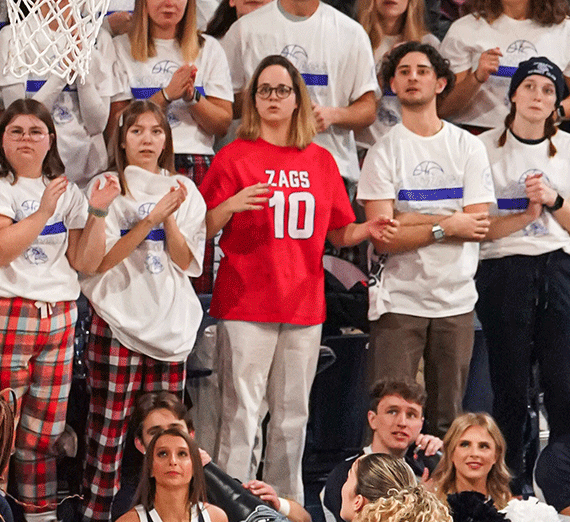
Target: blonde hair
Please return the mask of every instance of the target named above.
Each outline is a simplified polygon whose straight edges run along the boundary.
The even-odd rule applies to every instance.
[[[135,0],[135,4],[131,27],[128,33],[131,47],[131,54],[134,60],[142,62],[146,62],[148,58],[156,56],[156,50],[151,32],[152,23],[148,13],[147,0]],[[204,41],[204,39],[197,30],[196,23],[196,9],[195,0],[188,0],[183,17],[177,26],[175,38],[179,45],[183,58],[187,62],[191,62],[195,60]]]
[[[387,454],[371,453],[373,454],[365,455],[356,460],[355,467],[355,476],[356,480],[355,493],[363,497],[370,502],[374,502],[379,498],[386,495],[388,491],[394,488],[401,489],[413,486],[417,483],[416,478],[410,466],[402,459]]]
[[[262,60],[255,71],[250,81],[244,96],[241,125],[237,128],[237,136],[243,140],[255,141],[260,137],[261,129],[261,121],[256,106],[256,94],[259,77],[266,68],[272,65],[278,65],[286,69],[291,78],[297,103],[297,107],[293,112],[291,119],[287,145],[301,149],[306,148],[312,141],[316,133],[316,125],[313,114],[311,102],[305,83],[301,75],[291,62],[281,55],[270,55]]]
[[[425,19],[425,15],[424,0],[409,0],[408,6],[402,17],[401,25],[398,32],[402,37],[402,41],[420,41],[429,32],[426,26]],[[376,0],[359,0],[358,4],[357,15],[358,20],[365,30],[370,39],[373,50],[377,49],[380,45],[384,37],[381,27],[381,20],[380,15],[376,7]]]
[[[447,507],[433,494],[424,489],[422,485],[399,490],[393,489],[389,491],[389,496],[382,498],[371,504],[366,505],[361,512],[356,515],[354,522],[454,522]]]
[[[437,489],[437,495],[443,502],[447,503],[447,494],[456,493],[456,470],[452,461],[453,455],[461,437],[469,427],[477,426],[485,428],[495,443],[496,453],[496,460],[487,477],[486,485],[487,493],[492,499],[497,509],[504,509],[511,497],[509,485],[511,477],[505,463],[506,443],[500,430],[493,418],[485,413],[465,413],[455,419],[444,437],[443,455],[433,475],[434,483]]]

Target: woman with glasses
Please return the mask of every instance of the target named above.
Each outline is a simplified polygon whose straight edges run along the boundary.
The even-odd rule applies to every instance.
[[[244,482],[250,481],[250,463],[262,401],[266,397],[271,418],[268,428],[264,480],[274,485],[280,496],[288,496],[302,504],[301,458],[303,452],[309,393],[317,365],[322,323],[325,317],[323,253],[326,238],[340,246],[356,244],[370,237],[372,232],[380,238],[394,231],[383,222],[357,224],[334,159],[326,150],[310,142],[316,133],[307,89],[297,69],[285,57],[273,55],[261,61],[246,91],[242,121],[237,139],[218,153],[200,189],[208,205],[207,224],[209,238],[223,228],[220,244],[223,254],[215,285],[210,314],[218,319],[218,346],[221,360],[220,381],[223,385],[219,461],[228,473]]]
[[[24,502],[26,519],[56,520],[57,483],[56,460],[53,450],[55,442],[64,430],[67,404],[71,384],[74,330],[77,315],[76,300],[81,292],[76,271],[93,273],[103,258],[105,247],[105,218],[108,206],[119,192],[119,184],[107,176],[104,188],[99,182],[93,185],[88,202],[78,188],[63,176],[64,168],[58,153],[54,122],[45,106],[32,99],[20,99],[10,105],[0,119],[1,150],[0,159],[0,389],[9,387],[15,390],[21,410],[21,419],[17,428],[14,461],[20,500]]]

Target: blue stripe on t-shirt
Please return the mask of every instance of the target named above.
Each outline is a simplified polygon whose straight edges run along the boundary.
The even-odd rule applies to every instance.
[[[65,233],[67,230],[63,222],[62,221],[58,222],[57,222],[50,225],[46,225],[40,234],[41,236],[58,234],[61,233]]]
[[[160,241],[165,241],[165,234],[164,229],[160,228],[158,228],[150,231],[148,235],[146,236],[145,240]],[[120,232],[121,236],[123,236],[130,232],[130,229],[122,229]]]
[[[151,97],[162,89],[161,87],[145,87],[141,88],[131,87],[131,92],[134,98],[138,100],[147,99]],[[205,91],[203,86],[195,86],[195,88],[202,96],[206,96]]]
[[[528,207],[529,199],[527,198],[498,198],[497,203],[498,209],[503,210],[523,210]]]
[[[403,189],[398,192],[398,201],[434,201],[450,199],[459,199],[463,198],[463,187],[457,187],[455,188],[427,189],[416,189],[412,190],[408,189]]]
[[[46,82],[46,80],[27,80],[26,85],[26,92],[31,93],[35,93],[39,91],[43,86]],[[66,85],[63,90],[68,92],[72,90],[69,85]]]
[[[328,74],[319,74],[303,73],[302,76],[307,86],[328,86]]]
[[[505,66],[499,66],[498,71],[494,73],[492,73],[492,75],[500,77],[509,78],[511,78],[517,69],[519,67]]]

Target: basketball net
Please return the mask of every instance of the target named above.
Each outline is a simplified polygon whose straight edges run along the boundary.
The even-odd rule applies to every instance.
[[[4,70],[4,74],[10,73],[19,78],[30,73],[42,77],[52,73],[72,84],[78,76],[83,83],[89,71],[92,50],[104,17],[108,9],[110,0],[7,0],[11,34],[11,39],[7,64]]]

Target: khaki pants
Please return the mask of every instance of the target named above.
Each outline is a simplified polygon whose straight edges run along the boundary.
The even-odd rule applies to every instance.
[[[425,361],[425,380],[428,397],[425,412],[427,431],[440,437],[444,436],[454,418],[461,413],[463,396],[466,386],[474,339],[474,311],[461,315],[439,318],[427,318],[401,314],[389,313],[382,315],[380,319],[371,323],[370,345],[367,363],[368,382],[371,386],[377,379],[402,377],[415,380],[421,358]]]

